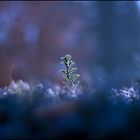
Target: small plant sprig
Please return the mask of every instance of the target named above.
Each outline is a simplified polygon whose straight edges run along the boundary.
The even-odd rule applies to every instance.
[[[65,65],[66,69],[65,70],[61,70],[61,71],[63,74],[63,80],[64,78],[63,84],[68,87],[74,89],[72,88],[77,88],[77,87],[79,84],[80,83],[79,80],[76,79],[78,79],[80,75],[78,74],[73,73],[78,69],[74,67],[73,67],[75,63],[73,62],[72,57],[69,53],[67,56],[66,54],[63,58],[62,56],[61,59],[62,61],[60,63]]]

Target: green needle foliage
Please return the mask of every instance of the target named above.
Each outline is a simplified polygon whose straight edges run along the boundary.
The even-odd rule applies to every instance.
[[[76,72],[77,68],[73,67],[75,63],[73,62],[72,57],[69,53],[67,56],[66,54],[63,58],[62,56],[61,59],[62,61],[60,63],[65,65],[66,69],[65,70],[61,70],[62,74],[63,72],[63,76],[64,82],[63,80],[64,85],[69,87],[70,88],[75,88],[79,85],[79,81],[77,80],[80,75],[79,74],[75,74],[75,70]]]

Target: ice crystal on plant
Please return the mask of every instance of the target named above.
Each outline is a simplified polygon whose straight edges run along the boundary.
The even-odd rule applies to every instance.
[[[68,85],[72,87],[76,86],[76,82],[77,78],[81,75],[77,74],[76,74],[73,72],[77,70],[77,68],[74,68],[73,65],[75,64],[72,60],[72,59],[71,55],[67,54],[69,55],[65,55],[65,57],[61,57],[62,60],[64,60],[60,63],[63,64],[64,64],[66,68],[66,70],[62,70],[63,74],[63,79],[64,79],[63,83]]]
[[[64,83],[63,91],[64,93],[67,92],[67,96],[68,95],[72,97],[77,97],[78,93],[79,95],[81,91],[81,86],[79,86],[80,81],[78,79],[80,75],[79,74],[75,74],[75,71],[78,69],[74,67],[74,63],[75,64],[72,59],[72,57],[69,53],[68,55],[66,55],[63,57],[61,57],[62,61],[60,63],[65,65],[66,69],[65,70],[61,70],[61,71],[63,74],[63,80],[64,78],[63,85]]]

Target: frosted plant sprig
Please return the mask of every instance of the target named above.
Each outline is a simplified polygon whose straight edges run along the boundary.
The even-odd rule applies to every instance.
[[[64,82],[63,80],[64,85],[66,85],[70,87],[70,88],[74,88],[78,86],[79,85],[79,81],[77,81],[77,80],[80,75],[78,74],[73,73],[78,69],[74,67],[73,67],[75,63],[73,62],[72,57],[69,53],[67,56],[66,54],[63,58],[62,56],[61,59],[62,61],[60,63],[65,65],[66,69],[65,70],[61,70],[62,74],[63,72],[63,76]]]

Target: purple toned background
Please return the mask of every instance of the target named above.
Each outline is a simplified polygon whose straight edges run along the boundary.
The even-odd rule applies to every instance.
[[[98,88],[105,87],[118,86],[128,82],[136,78],[139,79],[140,75],[139,69],[140,55],[139,51],[140,47],[140,14],[139,1],[131,2],[116,1],[114,2],[81,2],[83,1],[75,2],[53,2],[45,1],[39,2],[11,1],[4,2],[0,2],[0,85],[3,86],[8,85],[12,79],[16,80],[20,79],[27,80],[45,80],[54,83],[61,84],[62,80],[59,70],[61,69],[60,61],[60,57],[70,53],[73,57],[73,59],[76,63],[76,67],[78,67],[78,72],[81,76],[81,81],[89,88],[93,87]]]

